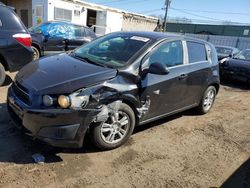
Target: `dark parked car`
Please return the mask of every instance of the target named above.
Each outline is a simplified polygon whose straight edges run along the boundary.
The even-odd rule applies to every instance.
[[[45,53],[49,52],[50,53],[58,53],[58,52],[71,50],[76,48],[97,38],[93,30],[87,27],[81,26],[66,22],[52,21],[49,22],[46,22],[34,27],[30,28],[29,30],[31,34],[33,42],[32,43],[32,47],[34,51],[34,59],[38,59],[39,57]]]
[[[234,79],[236,80],[250,83],[250,49],[248,49],[241,51],[241,52],[232,58],[231,58],[220,64],[220,73],[223,80]]]
[[[90,132],[93,143],[101,149],[113,149],[123,144],[133,132],[135,126],[144,124],[175,113],[196,107],[199,113],[206,114],[211,108],[219,89],[219,77],[217,55],[214,46],[207,42],[176,35],[167,35],[162,33],[144,32],[119,32],[104,36],[69,53],[43,58],[23,68],[17,75],[15,81],[8,91],[8,108],[12,118],[17,124],[24,127],[27,133],[54,146],[65,147],[81,147],[86,133]]]
[[[239,53],[241,51],[238,49],[233,47],[227,46],[215,46],[218,56],[218,59],[219,61],[225,58],[229,57],[233,57]]]
[[[0,87],[4,83],[6,75],[4,71],[8,71],[12,72],[18,70],[26,64],[33,60],[32,59],[33,53],[31,47],[31,37],[28,31],[13,10],[13,8],[0,4]]]

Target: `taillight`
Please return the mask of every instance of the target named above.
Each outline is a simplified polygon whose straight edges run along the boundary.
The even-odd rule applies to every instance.
[[[21,34],[17,34],[13,35],[13,39],[14,38],[21,44],[27,47],[31,47],[32,41],[31,35],[29,34],[19,33]]]

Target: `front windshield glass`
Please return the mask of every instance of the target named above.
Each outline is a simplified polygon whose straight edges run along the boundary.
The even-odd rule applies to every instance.
[[[250,61],[250,50],[244,50],[240,52],[240,53],[235,56],[235,59],[245,60]]]
[[[49,25],[49,23],[44,23],[37,25],[30,28],[29,29],[30,32],[37,33],[43,33],[43,34],[47,33],[47,28]]]
[[[220,47],[216,47],[216,49],[217,53],[229,55],[230,54],[232,54],[233,50],[229,48]]]
[[[78,48],[74,51],[73,52],[74,56],[85,60],[85,61],[103,66],[109,67],[117,69],[117,68],[121,68],[126,66],[131,58],[145,46],[150,40],[149,38],[131,35],[122,34],[120,35],[109,35],[105,36],[85,45]]]

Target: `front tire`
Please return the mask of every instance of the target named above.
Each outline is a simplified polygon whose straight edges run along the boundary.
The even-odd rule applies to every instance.
[[[211,109],[214,103],[217,92],[215,87],[213,86],[209,86],[204,93],[201,101],[197,109],[198,113],[202,115],[208,113]]]
[[[0,61],[0,86],[2,86],[4,84],[6,76],[5,69],[1,63]]]
[[[120,146],[126,142],[133,132],[135,125],[135,115],[133,110],[127,105],[123,103],[122,102],[117,112],[110,114],[108,119],[104,122],[96,124],[95,123],[91,129],[91,138],[94,145],[98,148],[102,150],[108,150],[116,148]]]

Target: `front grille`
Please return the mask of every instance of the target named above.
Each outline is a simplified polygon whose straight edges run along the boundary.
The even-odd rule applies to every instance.
[[[18,83],[14,82],[16,83],[13,83],[12,87],[13,91],[18,98],[23,102],[28,105],[31,105],[31,101],[29,97],[29,95],[27,91],[27,89],[26,89]]]

